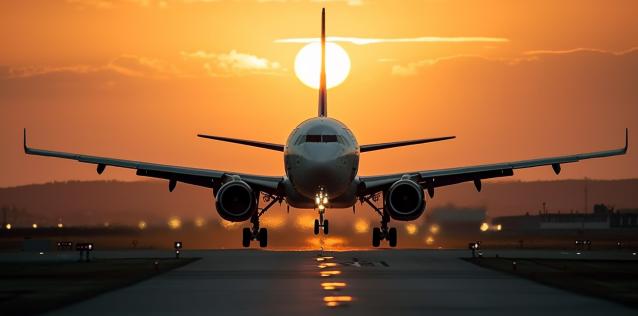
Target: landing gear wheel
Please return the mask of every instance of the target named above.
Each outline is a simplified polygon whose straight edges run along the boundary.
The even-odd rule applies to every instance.
[[[314,224],[314,234],[317,235],[319,234],[319,220],[315,219]]]
[[[373,247],[379,247],[380,245],[381,236],[381,232],[380,228],[376,227],[374,227],[372,233],[372,243]]]
[[[266,228],[262,228],[259,230],[258,237],[260,247],[267,247],[268,239],[268,233]]]
[[[395,227],[393,227],[389,229],[387,238],[389,242],[389,246],[392,247],[396,247],[397,243],[397,231]]]
[[[329,232],[328,220],[324,220],[323,223],[323,229],[324,235],[327,235]]]
[[[243,247],[248,247],[250,246],[250,242],[252,238],[252,234],[251,229],[246,227],[247,228],[243,228],[242,243]]]

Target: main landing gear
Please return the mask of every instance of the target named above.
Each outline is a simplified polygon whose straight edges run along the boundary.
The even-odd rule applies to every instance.
[[[314,224],[314,235],[318,235],[321,227],[323,230],[323,234],[327,235],[329,231],[329,224],[328,220],[324,219],[324,215],[327,203],[328,203],[328,195],[321,190],[315,195],[315,203],[317,207],[319,215],[319,219],[315,219]]]
[[[268,195],[264,196],[264,201],[269,202],[264,208],[260,209],[252,215],[250,221],[252,225],[252,229],[247,227],[243,228],[242,241],[243,247],[249,247],[252,240],[259,241],[259,246],[263,248],[263,247],[267,247],[268,241],[268,232],[266,228],[260,228],[259,219],[263,214],[277,202],[281,203],[284,198]]]
[[[373,247],[379,247],[381,240],[387,240],[390,247],[396,247],[397,243],[397,231],[395,227],[388,228],[388,224],[390,221],[390,217],[386,210],[378,207],[373,203],[369,200],[378,201],[378,195],[374,195],[372,196],[363,198],[363,202],[364,201],[373,208],[374,211],[378,213],[381,217],[381,227],[374,227],[372,231],[372,243]]]

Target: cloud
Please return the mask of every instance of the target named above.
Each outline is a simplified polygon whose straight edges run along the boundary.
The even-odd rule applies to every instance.
[[[363,45],[387,43],[487,43],[498,43],[509,42],[509,39],[497,37],[423,37],[401,38],[374,38],[352,37],[346,37],[330,36],[325,39],[329,42],[345,42],[357,45]],[[308,38],[290,38],[278,39],[273,42],[277,43],[311,43],[320,41],[319,37],[312,37]]]
[[[271,61],[265,58],[249,54],[237,52],[236,50],[232,50],[228,53],[212,53],[201,50],[191,52],[181,52],[182,57],[186,60],[195,60],[203,62],[203,67],[208,75],[215,76],[244,75],[242,74],[277,74],[285,71],[278,62]]]
[[[416,75],[419,71],[421,69],[425,67],[432,66],[439,63],[439,62],[458,59],[476,59],[491,60],[488,58],[476,55],[454,55],[452,56],[447,56],[438,58],[419,60],[421,61],[412,62],[405,65],[394,65],[392,68],[392,75],[405,76]]]
[[[175,66],[161,60],[125,54],[117,57],[105,64],[101,65],[78,65],[56,66],[28,66],[8,67],[2,73],[2,77],[6,79],[15,79],[64,74],[77,75],[93,74],[103,72],[116,74],[129,77],[140,77],[158,79],[162,79],[184,75]]]
[[[134,77],[141,77],[161,79],[172,77],[180,77],[187,76],[183,73],[174,65],[162,60],[145,57],[141,57],[132,55],[122,55],[112,61],[105,67],[123,75]]]
[[[102,73],[127,77],[153,79],[187,78],[213,76],[218,77],[223,77],[256,74],[279,74],[286,71],[280,64],[261,57],[232,50],[228,53],[213,53],[200,50],[193,52],[181,52],[182,62],[172,63],[159,59],[128,54],[121,55],[104,64],[90,65],[79,64],[75,65],[53,66],[0,66],[0,79],[21,79],[35,77],[58,75],[67,76],[84,75]]]
[[[113,8],[114,4],[114,1],[108,0],[67,0],[66,2],[79,8],[83,9],[88,7],[92,8],[101,9],[109,9]]]
[[[327,3],[332,2],[336,3],[339,2],[344,3],[350,6],[360,6],[364,4],[364,0],[308,0],[309,2],[322,3]],[[257,0],[257,2],[264,3],[276,2],[280,3],[291,2],[299,2],[299,0]]]
[[[618,56],[628,54],[638,50],[638,47],[634,47],[623,51],[617,52],[606,50],[590,48],[578,48],[566,50],[536,50],[524,52],[523,55],[559,55],[563,54],[584,53],[596,53],[616,55]]]
[[[8,67],[6,69],[2,74],[4,79],[12,79],[27,78],[59,73],[80,74],[85,74],[99,71],[102,67],[97,67],[85,65],[73,65],[69,66],[61,66],[57,67],[49,66],[30,66]]]
[[[638,47],[619,52],[616,52],[598,49],[584,48],[578,48],[567,50],[536,50],[524,52],[519,57],[501,58],[487,57],[476,55],[455,55],[429,59],[425,59],[403,65],[394,65],[391,70],[393,75],[402,76],[409,76],[418,74],[420,71],[443,62],[447,62],[463,60],[470,61],[476,61],[480,60],[484,61],[500,63],[504,65],[515,65],[524,62],[536,61],[554,56],[574,56],[586,54],[600,57],[609,56],[624,56],[638,51]]]
[[[221,2],[225,0],[65,0],[66,2],[80,9],[90,8],[99,9],[111,9],[121,7],[127,5],[132,5],[145,8],[157,8],[164,9],[170,6],[182,4],[188,5],[193,4],[205,4]],[[311,2],[325,3],[328,2],[343,2],[350,6],[358,6],[363,5],[364,0],[305,0]],[[299,0],[244,0],[244,2],[267,3],[276,3],[299,2]],[[234,0],[234,2],[241,1],[239,0]]]

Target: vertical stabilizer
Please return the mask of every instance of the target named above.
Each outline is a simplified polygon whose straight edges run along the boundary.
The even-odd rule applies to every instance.
[[[321,59],[320,82],[319,90],[318,109],[318,117],[327,117],[327,91],[326,82],[325,59],[325,8],[322,9],[321,34]]]

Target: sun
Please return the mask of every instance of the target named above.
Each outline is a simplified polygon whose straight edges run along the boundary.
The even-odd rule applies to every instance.
[[[310,43],[302,48],[297,54],[295,60],[295,72],[300,81],[311,88],[319,89],[319,84],[321,57],[321,43]],[[351,66],[349,57],[347,53],[342,47],[335,43],[326,43],[326,80],[327,88],[331,88],[340,84],[347,78]]]

